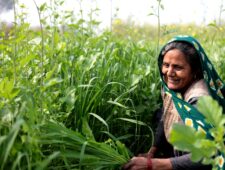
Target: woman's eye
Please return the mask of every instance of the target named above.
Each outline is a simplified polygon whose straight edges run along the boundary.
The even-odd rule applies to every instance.
[[[163,63],[163,67],[164,67],[168,68],[169,66],[169,64],[165,63]]]
[[[175,69],[178,70],[182,70],[182,67],[180,66],[175,66]]]

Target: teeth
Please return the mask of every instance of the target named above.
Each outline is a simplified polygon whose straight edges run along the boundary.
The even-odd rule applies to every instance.
[[[172,83],[176,83],[180,80],[173,80],[169,79],[168,82]]]

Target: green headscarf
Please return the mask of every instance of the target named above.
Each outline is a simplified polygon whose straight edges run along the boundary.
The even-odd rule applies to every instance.
[[[166,93],[171,96],[174,104],[181,118],[184,123],[188,122],[197,130],[202,130],[206,133],[208,138],[212,138],[211,137],[209,133],[209,128],[210,130],[211,126],[205,122],[204,116],[193,106],[187,102],[183,100],[181,95],[169,89],[163,79],[163,76],[161,70],[163,59],[163,55],[162,53],[167,45],[172,42],[185,42],[190,44],[197,50],[199,58],[200,58],[201,66],[205,83],[207,84],[210,94],[214,99],[218,101],[221,106],[223,107],[223,111],[225,111],[225,85],[217,73],[215,69],[205,53],[202,47],[198,41],[192,37],[190,36],[177,36],[168,42],[161,50],[158,60],[158,64],[160,71],[163,88]],[[225,168],[225,165],[222,166]]]

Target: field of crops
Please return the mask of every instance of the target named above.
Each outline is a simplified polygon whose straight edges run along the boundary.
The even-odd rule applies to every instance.
[[[186,34],[196,37],[201,43],[209,57],[215,65],[223,80],[225,80],[225,30],[223,25],[211,24],[207,26],[183,25],[167,25],[156,27],[148,25],[140,26],[122,21],[113,23],[112,30],[98,31],[98,23],[93,20],[85,20],[67,13],[60,16],[53,11],[50,16],[53,16],[51,21],[47,20],[47,6],[44,5],[38,8],[40,16],[40,28],[33,30],[26,21],[26,14],[16,13],[14,26],[9,29],[3,24],[1,25],[0,40],[0,149],[0,170],[9,169],[118,169],[134,154],[147,151],[152,144],[155,125],[154,113],[161,106],[160,93],[160,83],[157,65],[157,56],[159,48],[168,40],[175,35]]]

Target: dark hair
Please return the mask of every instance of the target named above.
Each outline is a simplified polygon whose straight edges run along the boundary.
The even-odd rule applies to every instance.
[[[203,76],[201,64],[200,57],[197,51],[193,45],[187,42],[181,41],[174,41],[169,43],[164,47],[164,48],[162,52],[162,57],[169,51],[175,49],[180,50],[184,55],[186,60],[190,65],[192,69],[192,73],[195,74],[196,77],[194,78],[199,79],[203,78]]]

